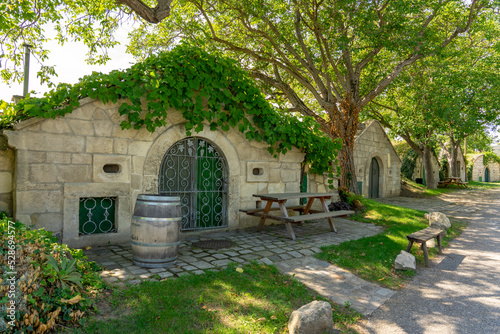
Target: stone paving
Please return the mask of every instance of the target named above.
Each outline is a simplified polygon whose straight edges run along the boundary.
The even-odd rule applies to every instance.
[[[181,241],[178,259],[173,267],[148,269],[133,265],[130,244],[96,247],[83,251],[90,259],[99,263],[106,269],[100,273],[105,280],[121,287],[139,283],[144,280],[157,280],[174,279],[179,276],[191,274],[201,274],[208,270],[219,270],[232,262],[242,264],[254,261],[271,265],[276,265],[281,272],[292,275],[319,293],[335,302],[343,305],[347,300],[353,308],[364,314],[369,314],[394,293],[390,290],[381,288],[374,284],[363,281],[346,271],[312,257],[314,253],[320,252],[320,246],[336,244],[377,234],[383,231],[381,227],[340,218],[335,218],[338,233],[331,232],[327,220],[309,223],[305,223],[301,226],[294,226],[296,241],[289,239],[284,225],[266,225],[262,232],[257,232],[255,228],[206,234],[199,236],[190,236],[185,232],[186,238]],[[234,247],[217,250],[195,248],[191,245],[198,241],[211,239],[229,240],[235,243]],[[323,281],[324,285],[318,285],[319,277]]]

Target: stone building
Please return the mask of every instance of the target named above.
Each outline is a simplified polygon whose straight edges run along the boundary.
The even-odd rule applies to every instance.
[[[416,159],[415,164],[412,180],[418,183],[424,184],[425,185],[426,183],[424,170],[423,161],[422,159],[419,155]],[[437,185],[440,179],[439,174],[440,166],[437,158],[433,155],[432,154],[431,163],[432,163],[433,175],[436,186]]]
[[[183,231],[212,231],[216,229],[235,229],[258,224],[258,219],[239,212],[239,208],[256,208],[255,193],[298,192],[300,187],[300,175],[304,154],[295,148],[275,159],[267,150],[267,144],[247,140],[243,134],[233,129],[226,132],[206,129],[190,137],[186,136],[185,120],[180,112],[171,109],[168,114],[167,125],[151,133],[146,130],[122,130],[119,123],[124,119],[117,111],[120,104],[104,104],[86,97],[72,113],[55,119],[30,119],[17,124],[13,131],[4,131],[4,143],[0,158],[0,205],[22,222],[59,233],[63,242],[75,247],[123,242],[129,241],[131,217],[138,194],[174,194],[182,196]],[[326,175],[310,176],[310,189],[323,192],[328,190]],[[99,224],[89,222],[91,217],[99,217]]]
[[[465,159],[462,150],[460,146],[458,146],[457,151],[457,157],[455,162],[457,170],[458,170],[459,176],[463,182],[467,182],[467,175]],[[442,168],[446,169],[445,170],[444,176],[446,177],[450,177],[451,175],[450,170],[449,163],[446,162]],[[441,152],[441,158],[445,157],[445,153]]]
[[[361,194],[368,198],[377,198],[399,196],[401,189],[401,177],[400,173],[401,165],[401,160],[392,145],[383,128],[378,121],[372,120],[359,125],[358,131],[355,139],[354,150],[354,161],[356,169],[356,176]]]
[[[476,155],[472,160],[472,180],[482,182],[495,182],[500,181],[500,165],[496,162],[491,162],[484,166],[484,154]]]

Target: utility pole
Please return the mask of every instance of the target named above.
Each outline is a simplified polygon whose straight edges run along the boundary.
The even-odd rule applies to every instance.
[[[23,96],[26,97],[28,93],[29,79],[29,75],[30,55],[30,49],[32,46],[28,44],[22,44],[25,48],[24,67],[24,85]]]

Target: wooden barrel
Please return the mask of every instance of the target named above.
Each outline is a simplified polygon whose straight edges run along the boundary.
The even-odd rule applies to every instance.
[[[157,195],[150,195],[140,194],[137,199],[131,224],[131,240],[133,260],[134,264],[147,268],[155,268],[172,266],[177,258],[180,241],[181,213],[181,208],[180,197]]]

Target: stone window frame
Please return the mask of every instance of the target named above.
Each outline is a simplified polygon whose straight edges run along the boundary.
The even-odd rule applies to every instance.
[[[70,244],[75,248],[82,247],[89,245],[113,243],[125,243],[130,241],[130,227],[133,208],[131,204],[131,191],[129,183],[93,183],[91,184],[64,184],[64,191],[63,216],[63,243]],[[116,197],[115,210],[115,224],[117,232],[113,233],[86,235],[79,235],[79,200],[84,197]]]

